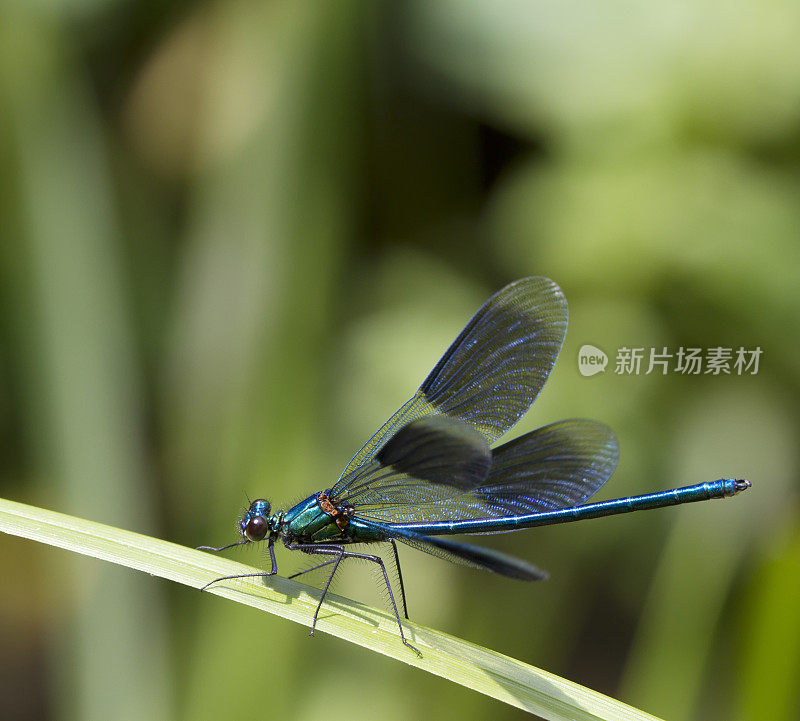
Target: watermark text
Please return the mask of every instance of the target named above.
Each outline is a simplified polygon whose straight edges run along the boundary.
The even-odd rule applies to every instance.
[[[762,352],[762,347],[746,348],[741,346],[737,348],[716,346],[707,348],[693,347],[663,348],[630,347],[624,346],[617,349],[614,367],[614,373],[618,375],[642,375],[676,373],[684,375],[757,375]],[[608,357],[605,352],[595,346],[586,344],[580,348],[578,356],[578,369],[583,376],[591,376],[605,371],[608,363]]]

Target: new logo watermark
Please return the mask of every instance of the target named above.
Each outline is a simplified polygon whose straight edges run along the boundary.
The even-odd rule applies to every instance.
[[[617,349],[614,372],[618,375],[648,375],[656,371],[665,376],[669,371],[685,375],[757,375],[759,368],[760,359],[763,353],[761,347],[750,349],[742,347],[737,348],[713,347],[705,349],[697,347],[680,347],[673,351],[666,347],[658,348],[632,347],[624,346]],[[581,347],[578,354],[578,369],[581,375],[588,377],[605,371],[609,357],[600,349],[593,345],[587,344]]]
[[[608,361],[608,356],[600,349],[593,345],[585,344],[580,349],[578,355],[578,367],[579,371],[583,376],[588,377],[605,371]]]

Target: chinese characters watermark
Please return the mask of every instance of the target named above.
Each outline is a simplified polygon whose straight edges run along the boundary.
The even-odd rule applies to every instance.
[[[618,375],[646,375],[657,373],[664,375],[670,372],[686,375],[757,375],[759,368],[760,358],[763,352],[761,346],[751,349],[742,347],[734,348],[717,346],[704,349],[697,347],[680,347],[674,350],[664,347],[660,349],[652,348],[623,346],[617,350],[614,373]],[[605,371],[609,357],[600,349],[592,345],[583,345],[578,354],[578,371],[585,376],[591,376]]]

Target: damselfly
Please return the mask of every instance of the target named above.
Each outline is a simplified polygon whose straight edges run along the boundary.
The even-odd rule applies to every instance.
[[[274,545],[279,538],[287,548],[327,559],[289,578],[323,567],[330,567],[311,625],[313,634],[320,608],[342,560],[360,558],[380,567],[404,645],[420,653],[405,637],[398,607],[382,557],[350,550],[351,544],[390,544],[397,565],[402,612],[408,616],[396,542],[460,563],[524,581],[543,580],[548,574],[529,563],[491,549],[439,538],[444,535],[495,533],[736,495],[750,486],[747,480],[724,479],[638,496],[584,504],[610,477],[618,462],[618,443],[612,430],[600,422],[578,419],[552,423],[491,450],[489,445],[516,423],[534,402],[552,370],[566,334],[568,315],[566,298],[556,283],[544,277],[531,277],[512,282],[490,298],[472,318],[416,392],[351,459],[335,484],[313,494],[288,510],[273,513],[268,500],[254,500],[239,522],[242,540],[221,548],[200,547],[212,551],[266,540],[271,570],[245,576],[270,576],[278,573]],[[243,576],[215,578],[210,584]]]

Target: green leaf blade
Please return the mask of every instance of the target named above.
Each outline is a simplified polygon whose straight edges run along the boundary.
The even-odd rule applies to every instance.
[[[318,630],[411,665],[552,721],[653,721],[655,717],[572,682],[496,652],[412,622],[403,621],[409,639],[422,650],[423,657],[419,658],[400,643],[395,619],[388,614],[344,597],[328,594],[317,624]],[[114,563],[197,588],[220,576],[256,572],[254,568],[217,556],[137,533],[0,498],[0,531]],[[266,584],[256,579],[238,579],[213,585],[207,592],[310,626],[319,596],[318,590],[300,583],[279,577],[271,577]]]

